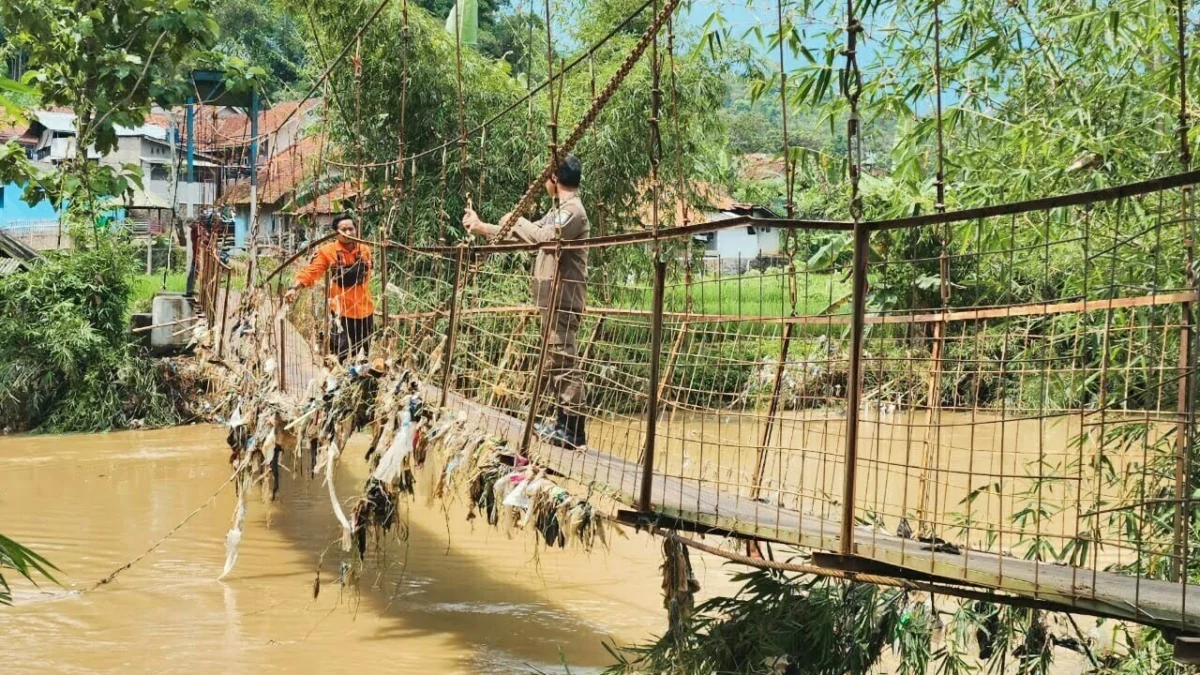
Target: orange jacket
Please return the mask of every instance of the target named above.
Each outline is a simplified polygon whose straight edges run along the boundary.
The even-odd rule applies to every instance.
[[[374,267],[370,249],[361,243],[352,251],[336,241],[318,247],[309,263],[296,276],[296,283],[305,287],[313,286],[329,269],[336,268],[339,264],[348,266],[360,258],[367,264],[369,269]],[[374,315],[374,305],[369,288],[369,271],[367,277],[361,284],[345,288],[339,286],[331,278],[329,290],[330,310],[336,314],[344,318],[359,319]]]

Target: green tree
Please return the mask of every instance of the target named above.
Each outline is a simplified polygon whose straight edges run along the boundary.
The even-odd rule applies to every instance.
[[[305,69],[311,57],[305,39],[311,28],[302,23],[302,18],[280,8],[276,3],[247,0],[219,0],[214,3],[212,17],[220,28],[220,38],[216,45],[216,50],[264,69],[263,92],[269,99],[282,100],[292,90],[299,88],[306,83]]]
[[[493,59],[503,61],[510,65],[511,71],[524,77],[528,81],[539,82],[545,78],[546,68],[546,34],[544,17],[534,12],[514,12],[502,13],[497,19],[495,25],[487,28],[481,28],[478,47],[479,52]]]
[[[525,95],[526,86],[512,76],[511,67],[468,48],[462,56],[463,119],[460,125],[454,40],[433,16],[410,7],[405,155],[417,155],[415,176],[411,161],[405,164],[406,205],[388,226],[402,233],[412,228],[416,238],[460,237],[459,219],[469,192],[484,218],[497,219],[510,209],[547,161],[549,98],[544,91],[529,105],[523,104],[468,140],[465,164],[461,161],[456,141],[462,125],[471,130]],[[649,165],[650,69],[648,57],[634,69],[575,151],[585,163],[584,198],[604,211],[603,226],[610,232],[642,227],[639,217]],[[330,113],[330,127],[347,157],[373,163],[395,161],[401,126],[397,95],[402,85],[401,58],[404,49],[399,8],[385,10],[364,43],[361,81],[356,84],[352,67],[335,69],[330,86],[345,101],[360,86],[361,114]],[[662,113],[663,161],[661,175],[664,186],[676,185],[676,149],[686,175],[695,175],[695,157],[720,127],[715,112],[725,97],[720,65],[680,45],[676,62],[676,96],[672,98],[665,36],[660,51],[665,91]],[[637,38],[626,34],[617,36],[595,55],[594,61],[572,71],[563,82],[559,116],[560,140],[592,102],[592,70],[599,88],[612,76]],[[314,8],[316,20],[330,44],[348,41],[371,8],[358,0],[342,0]],[[625,14],[619,14],[610,3],[592,13],[591,6],[582,10],[568,33],[572,44],[585,45],[596,42],[638,4],[625,0]],[[381,201],[391,192],[385,187],[396,180],[393,170],[376,167],[366,171]],[[530,61],[539,61],[535,50]]]
[[[26,197],[33,201],[48,198],[57,206],[67,202],[69,218],[87,223],[99,209],[102,196],[120,194],[142,178],[138,169],[132,165],[119,170],[87,161],[87,150],[92,146],[102,154],[116,148],[116,125],[137,126],[143,123],[154,101],[182,100],[187,94],[183,74],[200,60],[216,40],[218,26],[210,15],[209,0],[182,0],[168,4],[150,0],[111,0],[100,4],[89,0],[12,0],[0,5],[0,21],[8,31],[4,50],[21,50],[29,57],[24,82],[36,87],[41,106],[66,106],[75,112],[76,142],[74,157],[55,176],[33,176]]]
[[[116,125],[135,126],[144,122],[154,102],[181,101],[187,94],[185,72],[202,63],[214,63],[209,51],[217,36],[207,0],[178,0],[169,4],[148,0],[111,0],[100,4],[84,0],[14,0],[0,5],[0,20],[6,28],[5,50],[24,50],[29,64],[23,79],[40,105],[70,107],[76,115],[76,150],[72,158],[49,172],[39,173],[24,158],[20,147],[10,142],[0,149],[0,180],[26,184],[27,201],[46,199],[64,208],[66,222],[76,230],[75,251],[54,253],[30,271],[0,279],[0,376],[7,384],[0,402],[0,428],[90,431],[137,424],[166,424],[176,420],[155,369],[141,358],[131,341],[127,321],[133,261],[117,232],[101,236],[97,220],[114,198],[142,180],[138,166],[117,168],[87,160],[88,147],[105,154],[116,147]]]

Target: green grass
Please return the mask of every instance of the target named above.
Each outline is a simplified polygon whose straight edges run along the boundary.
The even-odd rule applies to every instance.
[[[130,300],[130,311],[134,313],[150,311],[154,295],[163,291],[163,277],[161,273],[149,275],[141,274],[135,276],[134,283],[134,290]],[[165,292],[184,292],[186,288],[186,273],[180,272],[172,272],[167,275]]]
[[[695,278],[690,287],[693,313],[704,315],[749,316],[787,316],[792,314],[787,273],[774,268],[763,273],[749,272],[741,275]],[[850,291],[850,282],[829,274],[805,274],[798,272],[796,277],[797,287],[796,311],[798,315],[820,314]],[[614,293],[613,304],[620,308],[650,309],[652,301],[651,289],[627,288]],[[681,280],[670,280],[664,299],[664,309],[669,312],[680,312],[684,311],[688,288]]]

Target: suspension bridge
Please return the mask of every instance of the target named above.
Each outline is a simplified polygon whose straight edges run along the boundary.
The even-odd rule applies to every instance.
[[[376,350],[417,370],[429,401],[462,414],[560,476],[625,505],[613,515],[628,524],[783,544],[812,551],[811,565],[729,554],[740,562],[921,589],[957,596],[1134,621],[1188,636],[1200,634],[1198,586],[1189,583],[1195,550],[1197,340],[1194,191],[1200,172],[1190,171],[1185,128],[1181,135],[1182,173],[1117,187],[957,211],[946,211],[939,133],[935,212],[878,222],[862,218],[854,43],[859,28],[851,7],[847,29],[851,221],[800,220],[793,214],[789,167],[787,215],[776,218],[745,216],[663,227],[659,221],[658,157],[651,164],[653,211],[647,230],[535,245],[497,243],[421,246],[377,236],[375,290],[379,301]],[[547,341],[539,311],[527,299],[529,255],[539,250],[589,252],[588,308],[579,316],[579,361],[586,388],[589,441],[585,450],[564,450],[539,442],[532,426],[547,404],[544,388]],[[262,345],[272,352],[279,389],[299,398],[318,375],[329,314],[319,298],[285,308],[278,300],[308,248],[260,278],[240,310],[281,317]],[[670,16],[676,3],[667,1],[627,60],[552,155],[569,152]],[[708,247],[722,232],[778,232],[782,248],[767,262],[723,258]],[[232,274],[213,259],[201,285],[207,317],[229,316]],[[552,160],[513,211],[528,212],[554,164]],[[941,127],[941,90],[937,91],[936,124]]]
[[[634,524],[789,544],[814,551],[809,571],[904,582],[947,593],[1129,620],[1187,633],[1198,630],[1196,586],[1184,582],[1192,552],[1195,419],[1192,408],[1195,285],[1189,262],[1165,252],[1185,249],[1196,221],[1178,216],[1200,171],[1129,186],[1035,202],[926,217],[920,222],[817,223],[744,217],[690,226],[554,244],[589,250],[593,261],[615,259],[618,251],[657,245],[664,252],[641,273],[614,283],[602,264],[592,264],[591,304],[581,318],[581,364],[588,393],[589,445],[579,452],[545,445],[529,429],[547,402],[539,382],[544,341],[537,309],[487,291],[526,277],[528,245],[414,248],[384,241],[379,276],[385,280],[378,341],[384,352],[419,369],[428,400],[467,415],[472,423],[506,438],[541,466],[630,507],[616,516]],[[1009,234],[1002,242],[965,242],[952,254],[967,272],[940,308],[867,311],[865,293],[886,273],[916,275],[930,260],[895,246],[887,259],[861,261],[852,255],[819,268],[790,264],[752,273],[696,254],[705,234],[746,227],[793,229],[800,242],[838,232],[879,249],[883,239],[957,222],[989,222]],[[299,398],[318,374],[327,312],[318,297],[294,307],[269,339],[281,388]],[[1081,252],[1097,284],[1071,297],[1019,297],[1016,291],[985,305],[971,281],[1006,276],[1066,251]],[[208,281],[203,295],[217,317],[232,274]],[[278,294],[262,293],[256,311],[275,317]],[[293,261],[268,276],[276,285],[298,268]],[[1078,228],[1049,229],[1047,222],[1077,218]],[[1130,231],[1130,212],[1149,227]],[[463,285],[474,268],[474,288]]]

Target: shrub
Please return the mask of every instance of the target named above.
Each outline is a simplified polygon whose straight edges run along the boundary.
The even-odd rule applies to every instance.
[[[139,424],[167,424],[175,421],[169,403],[158,380],[157,371],[141,357],[131,342],[126,311],[133,291],[131,258],[121,245],[103,242],[94,249],[55,253],[29,271],[0,279],[0,382],[5,383],[0,398],[0,427],[19,430],[34,429],[63,432],[94,431]]]

